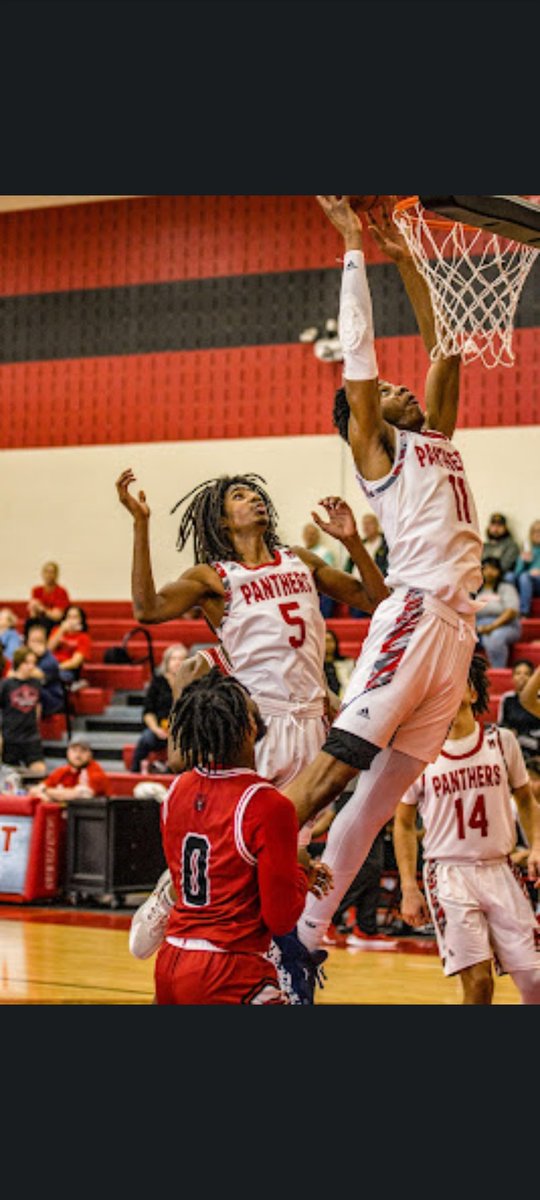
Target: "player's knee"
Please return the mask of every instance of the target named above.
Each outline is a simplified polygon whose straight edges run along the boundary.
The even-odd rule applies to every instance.
[[[326,753],[358,771],[369,769],[373,760],[382,749],[361,737],[333,726],[325,743],[322,748]]]
[[[490,1005],[492,1002],[494,986],[490,960],[475,965],[461,972],[461,979],[463,991],[463,1004]]]
[[[513,979],[520,993],[522,1004],[540,1004],[540,966],[531,970],[516,972],[513,973]]]

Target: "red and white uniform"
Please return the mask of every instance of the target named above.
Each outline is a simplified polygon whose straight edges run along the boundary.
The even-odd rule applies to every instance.
[[[267,726],[267,734],[256,747],[257,771],[279,787],[285,786],[306,765],[313,760],[325,739],[327,727],[324,718],[324,680],[325,624],[320,611],[319,598],[310,570],[301,559],[289,550],[280,547],[271,562],[252,569],[236,561],[212,563],[225,586],[226,598],[224,617],[216,632],[230,662],[229,670],[247,688],[258,705]]]
[[[177,896],[168,924],[165,943],[160,949],[156,965],[156,996],[160,1004],[281,1003],[274,965],[267,958],[272,933],[283,934],[293,928],[304,906],[308,878],[297,862],[297,821],[293,803],[249,769],[232,769],[209,773],[198,768],[176,777],[161,810],[163,846]]]
[[[396,429],[396,453],[392,469],[385,478],[369,482],[357,474],[358,481],[378,518],[389,548],[389,566],[386,582],[393,593],[377,607],[356,668],[349,682],[335,726],[383,748],[389,746],[424,761],[434,761],[458,709],[466,683],[475,642],[474,613],[480,606],[473,598],[483,581],[480,566],[482,541],[476,512],[460,455],[447,437],[436,432],[417,433]]]
[[[499,967],[506,971],[534,969],[538,966],[539,932],[530,902],[508,859],[516,839],[514,806],[511,791],[528,784],[528,775],[520,748],[511,730],[476,725],[474,733],[463,739],[446,740],[439,756],[401,799],[403,803],[417,805],[423,822],[424,883],[445,972],[450,975],[495,955]]]

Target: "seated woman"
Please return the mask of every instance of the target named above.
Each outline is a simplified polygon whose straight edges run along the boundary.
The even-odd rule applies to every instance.
[[[143,722],[146,727],[139,738],[134,749],[131,766],[133,772],[140,772],[142,762],[150,752],[167,748],[169,716],[173,701],[173,686],[176,674],[183,661],[187,658],[188,652],[184,644],[180,643],[167,647],[160,666],[154,675],[148,687],[143,710]]]
[[[521,623],[519,619],[519,599],[516,589],[512,584],[503,581],[503,571],[500,563],[497,558],[489,557],[482,562],[483,585],[476,598],[485,601],[485,606],[476,613],[477,634],[492,668],[503,668],[507,666],[510,646],[519,638],[521,631]]]
[[[91,641],[88,630],[86,615],[83,609],[76,605],[71,605],[65,610],[61,623],[53,628],[48,640],[48,648],[60,664],[60,676],[63,681],[70,684],[80,680],[82,666],[89,657],[91,652]]]
[[[48,634],[57,623],[62,619],[62,615],[70,604],[70,598],[66,590],[58,583],[59,573],[59,565],[54,562],[46,562],[41,569],[42,585],[35,585],[31,591],[31,596],[27,606],[28,618],[25,627],[25,638],[30,627],[31,623],[37,619],[44,625]]]

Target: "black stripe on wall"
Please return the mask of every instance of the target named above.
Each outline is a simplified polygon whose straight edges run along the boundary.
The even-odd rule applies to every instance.
[[[337,316],[341,275],[341,269],[321,269],[83,290],[6,297],[0,300],[0,362],[5,363],[248,346],[297,343],[302,329],[316,325],[322,332],[326,319]],[[395,265],[383,263],[368,267],[377,337],[414,336],[418,328]],[[518,308],[516,327],[540,326],[540,274],[537,262],[528,278]]]

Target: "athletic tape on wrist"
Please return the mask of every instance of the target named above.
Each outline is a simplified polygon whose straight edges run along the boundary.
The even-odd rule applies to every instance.
[[[372,379],[378,377],[378,368],[375,350],[372,305],[366,272],[363,252],[359,250],[348,250],[344,257],[340,302],[339,321],[339,337],[344,356],[344,367],[343,376],[345,380],[358,381]]]

